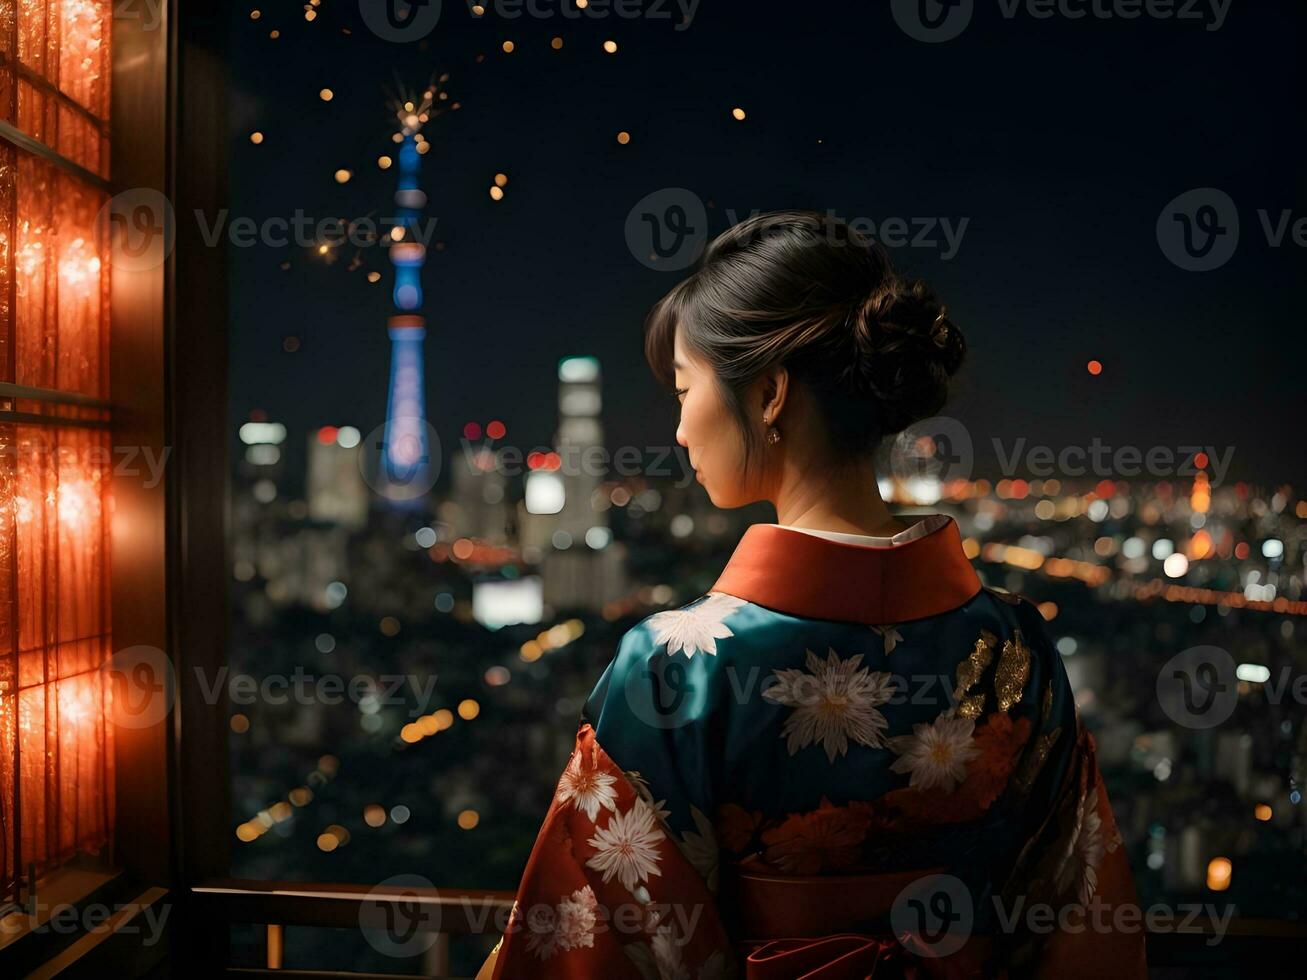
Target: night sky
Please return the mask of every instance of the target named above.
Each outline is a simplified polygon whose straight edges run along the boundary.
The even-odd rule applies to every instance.
[[[378,169],[377,157],[395,151],[384,89],[398,79],[417,90],[440,71],[463,108],[429,123],[422,179],[444,248],[426,264],[428,415],[448,448],[467,420],[505,422],[508,442],[526,449],[548,444],[556,422],[555,364],[562,355],[589,354],[601,359],[607,447],[672,445],[675,404],[652,379],[641,353],[641,324],[649,305],[686,273],[649,270],[628,249],[624,229],[633,204],[661,188],[686,187],[707,203],[709,235],[753,211],[805,206],[850,217],[967,220],[959,249],[945,260],[945,245],[892,248],[897,266],[931,281],[972,348],[948,414],[964,419],[977,446],[977,475],[998,475],[991,439],[1051,445],[1234,446],[1229,477],[1269,484],[1305,481],[1303,352],[1300,245],[1269,245],[1257,209],[1304,218],[1298,64],[1299,2],[1235,2],[1216,31],[1207,0],[1195,6],[1208,20],[1032,17],[1025,7],[1005,18],[1011,0],[977,0],[971,25],[947,43],[919,43],[898,27],[888,3],[772,4],[703,0],[686,30],[671,19],[472,16],[465,3],[446,0],[439,25],[421,44],[395,44],[372,35],[353,1],[325,0],[310,24],[296,3],[233,7],[231,217],[392,215],[395,172]],[[291,428],[291,466],[310,426],[352,424],[367,432],[384,419],[388,364],[389,266],[383,249],[364,249],[364,268],[347,272],[351,248],[332,265],[303,248],[230,248],[233,423],[259,408]],[[1213,272],[1182,271],[1163,254],[1155,230],[1164,207],[1179,194],[1202,186],[1222,189],[1237,205],[1241,233],[1234,257]],[[502,202],[487,194],[497,171],[510,177]],[[343,187],[332,176],[342,167],[356,172]],[[288,334],[301,339],[296,353],[282,350]],[[1090,358],[1105,365],[1098,378],[1085,370]]]

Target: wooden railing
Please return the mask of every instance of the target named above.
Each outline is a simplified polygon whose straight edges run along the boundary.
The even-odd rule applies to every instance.
[[[198,914],[208,922],[227,925],[259,925],[265,930],[265,967],[228,969],[230,977],[276,976],[294,969],[283,961],[284,926],[358,928],[365,922],[400,924],[403,931],[435,932],[438,938],[423,958],[423,975],[448,977],[449,937],[498,934],[512,906],[513,891],[423,889],[331,884],[223,880],[210,882],[191,890]],[[1278,968],[1293,968],[1307,947],[1307,922],[1234,917],[1218,939],[1208,923],[1195,923],[1191,929],[1174,929],[1147,933],[1148,959],[1150,968],[1194,969],[1212,977],[1240,977],[1253,962],[1273,975]],[[384,975],[293,971],[294,977],[366,977],[377,980]]]
[[[359,929],[374,927],[404,934],[435,933],[435,940],[423,954],[423,974],[447,978],[449,969],[449,937],[497,934],[505,923],[515,895],[512,891],[424,889],[405,887],[260,881],[233,879],[207,882],[191,890],[197,913],[205,921],[229,925],[254,925],[263,927],[265,940],[264,970],[234,969],[227,971],[235,977],[284,970],[284,930],[286,926],[310,926]],[[340,976],[344,974],[312,974],[295,970],[295,976]]]

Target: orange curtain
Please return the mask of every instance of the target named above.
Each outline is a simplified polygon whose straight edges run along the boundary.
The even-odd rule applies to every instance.
[[[109,196],[95,177],[107,177],[111,0],[19,0],[0,4],[0,120],[63,157],[65,166],[22,149],[19,141],[0,133],[0,384],[0,493],[0,898],[8,898],[30,864],[43,874],[82,851],[98,851],[109,842],[113,818],[112,731],[106,710],[110,691],[101,668],[111,652],[108,601],[109,478],[113,456],[103,410],[79,400],[108,398],[108,231],[98,216]],[[43,389],[44,397],[26,397],[21,388]]]

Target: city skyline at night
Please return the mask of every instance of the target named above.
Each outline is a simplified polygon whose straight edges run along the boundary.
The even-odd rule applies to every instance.
[[[463,106],[433,128],[428,158],[428,419],[447,445],[469,419],[501,419],[523,449],[549,443],[544,365],[578,353],[602,360],[610,446],[673,446],[674,410],[642,360],[640,328],[645,311],[689,268],[655,268],[634,252],[626,227],[639,202],[682,188],[704,207],[694,233],[710,237],[754,211],[800,206],[859,220],[882,233],[897,264],[932,281],[967,337],[971,353],[947,412],[971,430],[977,476],[1004,476],[993,442],[1062,447],[1234,448],[1228,478],[1262,483],[1303,482],[1307,456],[1285,451],[1291,420],[1304,406],[1293,359],[1273,354],[1288,338],[1300,185],[1275,102],[1246,92],[1292,88],[1292,58],[1267,51],[1293,34],[1277,27],[1281,7],[1233,12],[1216,31],[1181,20],[1042,22],[979,11],[964,35],[943,45],[909,40],[884,10],[851,10],[838,33],[818,9],[786,8],[792,29],[779,33],[705,5],[684,30],[660,21],[479,17],[452,7],[423,42],[403,46],[376,37],[347,10],[323,10],[313,22],[235,19],[232,215],[384,218],[392,175],[375,164],[393,145],[375,107],[392,76],[420,78],[448,70]],[[356,325],[383,318],[390,285],[383,248],[343,249],[330,265],[308,248],[260,246],[228,249],[233,267],[233,422],[257,408],[302,429],[338,423],[343,391],[365,432],[384,416],[385,362]],[[1222,267],[1202,273],[1177,267],[1158,241],[1168,203],[1197,187],[1219,188],[1238,207],[1240,247]],[[1254,48],[1261,75],[1197,72],[1195,64],[1242,63]],[[1101,76],[1093,59],[1100,41],[1117,51],[1118,71]],[[346,185],[333,180],[338,167],[354,173]]]

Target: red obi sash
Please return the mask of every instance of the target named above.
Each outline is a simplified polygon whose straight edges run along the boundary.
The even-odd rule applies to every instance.
[[[733,871],[723,877],[721,907],[732,920],[739,955],[745,965],[744,980],[851,980],[944,977],[983,977],[980,965],[983,943],[973,936],[959,952],[939,959],[915,955],[890,935],[873,935],[866,932],[866,922],[886,915],[902,890],[918,878],[945,872],[945,867],[902,872],[845,876],[782,876]]]
[[[857,934],[843,934],[817,939],[786,939],[769,941],[751,950],[743,946],[740,951],[745,957],[745,980],[878,980],[911,976],[904,972],[899,953],[902,948],[891,939],[883,939]]]

